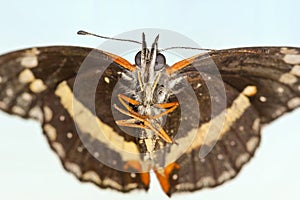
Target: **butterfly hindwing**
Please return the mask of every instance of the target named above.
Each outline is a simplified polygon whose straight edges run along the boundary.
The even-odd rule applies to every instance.
[[[50,100],[44,103],[44,107],[48,108],[48,119],[46,119],[43,125],[43,129],[52,148],[59,156],[65,169],[73,173],[79,180],[87,182],[92,182],[103,188],[109,187],[124,192],[139,188],[144,189],[148,188],[147,181],[146,183],[141,180],[140,174],[136,173],[126,173],[113,168],[112,166],[122,163],[125,165],[120,154],[104,142],[100,140],[91,133],[89,129],[82,130],[79,122],[75,125],[73,117],[64,106],[60,97],[57,96],[51,93],[46,98]],[[95,123],[91,114],[84,122],[86,127],[92,126],[88,122]],[[107,163],[102,163],[104,158]],[[94,148],[86,148],[86,145]],[[81,110],[79,111],[83,113],[85,111]],[[110,166],[106,166],[109,162]],[[109,141],[112,143],[113,140]]]

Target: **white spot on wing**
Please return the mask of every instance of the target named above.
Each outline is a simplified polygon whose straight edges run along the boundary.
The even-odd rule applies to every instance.
[[[253,123],[252,128],[255,132],[255,133],[259,133],[260,127],[260,119],[258,118],[256,119],[255,119]]]
[[[134,173],[130,173],[131,178],[136,178],[136,174]]]
[[[61,115],[60,114],[59,119],[60,121],[64,121],[65,120],[65,116]]]
[[[35,76],[34,75],[30,69],[25,69],[19,74],[18,79],[21,83],[29,83],[35,80]]]
[[[297,82],[297,79],[293,74],[289,73],[285,73],[281,75],[279,79],[279,81],[285,84],[291,85]]]
[[[242,126],[239,126],[239,130],[242,131],[244,131],[244,126],[240,125]]]
[[[18,115],[24,116],[26,113],[24,109],[18,106],[13,106],[12,108],[12,112]]]
[[[212,178],[214,177],[206,176],[208,177],[204,177],[202,178],[196,183],[197,187],[201,186],[206,187],[214,185],[216,181]]]
[[[300,77],[300,65],[295,65],[290,72],[290,73],[299,77]]]
[[[97,173],[93,171],[88,171],[84,173],[81,178],[86,181],[90,181],[98,184],[101,184],[101,180]]]
[[[257,137],[253,137],[246,143],[246,147],[249,152],[253,152],[257,147],[259,142],[259,138]]]
[[[232,140],[230,143],[231,146],[235,146],[236,145],[235,141]]]
[[[45,132],[48,137],[50,141],[55,141],[57,137],[57,133],[55,128],[51,125],[49,124],[45,124],[43,128],[44,128]]]
[[[217,183],[222,183],[227,180],[228,180],[235,175],[235,171],[233,170],[228,170],[230,171],[225,171],[219,176],[217,181],[219,182]]]
[[[28,68],[33,68],[38,66],[38,60],[37,56],[33,55],[29,55],[24,57],[20,60],[22,61],[20,62],[23,67]]]
[[[217,157],[218,160],[223,160],[224,158],[225,157],[221,154],[218,154]]]
[[[286,54],[283,59],[286,63],[291,64],[300,64],[300,55],[298,54]]]
[[[200,83],[198,83],[195,88],[196,89],[197,89],[203,85]]]
[[[47,106],[44,106],[43,109],[45,117],[45,121],[48,122],[52,120],[53,114],[52,110]]]
[[[172,178],[173,180],[177,180],[178,179],[178,175],[177,174],[173,174]]]
[[[7,89],[6,90],[6,94],[7,96],[12,97],[14,93],[13,94],[13,89],[9,88]]]
[[[292,49],[284,47],[280,49],[280,52],[283,54],[296,54],[299,52],[295,49]]]
[[[98,152],[94,152],[94,157],[97,158],[99,157],[99,153]]]
[[[62,145],[60,143],[56,142],[55,142],[51,144],[54,149],[60,158],[64,158],[65,156],[65,152]]]
[[[29,111],[29,116],[40,121],[41,123],[43,120],[43,114],[40,108],[40,107],[37,106],[33,108]]]
[[[70,139],[73,137],[73,134],[70,132],[67,133],[67,138]]]
[[[82,146],[78,146],[77,149],[77,151],[81,153],[83,151],[83,147]]]
[[[299,106],[300,106],[300,97],[294,97],[296,98],[291,98],[293,99],[289,100],[287,104],[290,109],[293,109]]]
[[[183,183],[180,184],[176,185],[175,184],[175,188],[179,190],[188,190],[186,191],[191,190],[195,188],[194,184],[190,183],[185,183],[187,182]],[[202,183],[198,183],[201,185],[202,187]]]
[[[235,163],[238,168],[240,167],[249,160],[250,155],[248,153],[244,153],[240,155],[239,154],[238,158],[237,158]]]
[[[110,83],[110,81],[108,77],[104,77],[104,81],[108,84]]]
[[[122,188],[122,186],[120,184],[113,180],[108,178],[107,178],[103,180],[103,185],[110,186],[117,189],[121,190]]]
[[[278,87],[277,90],[278,93],[283,93],[284,91],[285,90],[281,87]]]
[[[28,102],[30,102],[32,99],[32,97],[29,93],[25,92],[21,95],[21,97],[22,99]]]
[[[249,86],[245,87],[242,93],[247,96],[250,97],[250,96],[254,96],[257,92],[257,87],[255,86]]]
[[[46,90],[47,87],[41,79],[36,79],[32,82],[31,83],[29,87],[31,91],[35,93],[39,93],[45,90]]]
[[[81,171],[80,167],[76,164],[71,162],[66,162],[65,165],[66,169],[74,174],[75,174],[76,177],[81,177],[82,172]]]
[[[136,183],[130,183],[124,186],[125,190],[133,189],[137,187],[139,185]]]
[[[261,102],[266,102],[267,100],[268,99],[264,96],[260,96],[259,99]]]
[[[28,108],[30,104],[32,96],[31,98],[31,96],[27,96],[26,93],[24,93],[20,94],[18,97],[17,95],[16,105],[17,105],[23,108],[24,110]],[[28,92],[27,94],[29,95]]]

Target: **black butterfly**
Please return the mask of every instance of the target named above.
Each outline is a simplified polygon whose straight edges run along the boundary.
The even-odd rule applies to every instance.
[[[158,51],[156,40],[150,49],[143,47],[136,57],[136,65],[132,65],[124,59],[104,51],[81,47],[64,46],[37,47],[12,52],[0,56],[0,108],[5,112],[27,118],[33,118],[40,121],[51,148],[57,153],[65,169],[71,172],[81,181],[94,183],[102,188],[112,188],[125,193],[135,189],[148,189],[150,178],[145,166],[153,167],[164,191],[167,195],[182,191],[193,191],[208,187],[215,187],[236,176],[244,164],[248,162],[259,145],[261,126],[300,106],[300,48],[290,47],[252,47],[210,51],[179,62],[171,66],[166,65],[164,56]],[[191,113],[182,113],[183,105],[178,104],[177,94],[182,92],[178,83],[182,80],[187,81],[193,89],[199,108],[190,108]],[[182,143],[186,143],[192,128],[184,130],[184,135],[176,135],[179,129],[178,124],[192,121],[189,117],[201,111],[195,131],[196,136],[178,158],[174,153]],[[226,111],[224,125],[218,137],[205,141],[206,132],[210,124],[218,122],[219,116]],[[212,104],[225,100],[220,98],[220,83],[214,79],[215,74],[210,69],[216,65],[222,77],[226,101],[225,107],[217,108],[216,112],[212,113]],[[162,159],[162,166],[143,165],[146,160]],[[133,158],[119,150],[138,152],[142,155]],[[201,158],[200,150],[213,147],[207,156]],[[158,151],[167,147],[160,158],[152,155],[151,151]],[[121,84],[119,93],[114,94],[113,89],[120,81],[125,81]],[[95,130],[95,125],[108,131],[102,135]],[[114,119],[113,112],[122,114],[123,119]],[[212,95],[208,84],[212,84],[216,92]],[[113,95],[117,95],[118,102],[111,103]],[[165,161],[167,157],[176,157],[171,163]],[[82,65],[89,67],[81,73]],[[151,97],[148,103],[147,97],[151,92]],[[150,92],[145,95],[149,84]],[[98,158],[104,158],[104,165]],[[187,114],[186,118],[179,117],[183,114]],[[169,92],[170,88],[179,92]],[[128,128],[132,135],[126,134]],[[152,146],[147,143],[150,138]]]

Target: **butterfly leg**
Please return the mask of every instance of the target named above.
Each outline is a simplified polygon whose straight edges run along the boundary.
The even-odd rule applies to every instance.
[[[142,124],[137,124],[141,122],[140,121],[136,119],[127,119],[125,120],[120,120],[116,121],[116,124],[120,126],[123,126],[135,128],[145,129],[149,129],[148,127]]]
[[[118,98],[121,103],[128,111],[136,114],[139,115],[139,114],[134,111],[133,110],[129,105],[125,103],[125,102],[129,103],[133,105],[140,105],[141,103],[124,95],[122,94],[118,94]]]
[[[148,117],[146,116],[142,116],[139,114],[133,111],[133,113],[130,112],[122,109],[120,108],[116,105],[113,106],[117,109],[117,110],[125,115],[126,115],[133,118],[138,121],[144,124],[147,128],[151,130],[159,136],[164,140],[169,143],[173,143],[174,142],[170,137],[159,124],[159,123],[153,120],[149,121]]]
[[[149,118],[155,119],[159,118],[172,112],[178,107],[179,103],[177,102],[170,102],[172,103],[167,103],[155,104],[155,107],[160,108],[165,108],[163,109],[169,108],[169,109],[159,114],[158,115],[152,116]]]

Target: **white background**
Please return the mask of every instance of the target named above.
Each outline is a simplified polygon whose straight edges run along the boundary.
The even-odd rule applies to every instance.
[[[298,0],[272,1],[251,0],[246,2],[238,1],[193,1],[189,0],[183,1],[168,0],[164,1],[153,0],[149,1],[134,0],[120,1],[111,0],[61,1],[55,0],[44,2],[35,0],[19,1],[8,1],[0,0],[0,54],[26,47],[50,45],[75,45],[96,47],[103,41],[96,38],[77,36],[76,32],[81,29],[104,35],[111,36],[137,28],[160,28],[173,30],[190,37],[203,47],[217,49],[234,47],[255,46],[300,46],[300,28],[299,24],[300,14],[299,10],[300,4]],[[57,157],[49,148],[38,123],[31,121],[20,120],[20,118],[11,116],[0,112],[0,199],[45,199],[70,199],[74,200],[81,199],[123,199],[168,199],[161,190],[157,181],[153,178],[148,192],[133,192],[129,194],[124,194],[110,190],[102,190],[91,184],[82,184],[74,177],[64,171]],[[265,128],[262,134],[262,142],[255,156],[235,179],[217,188],[204,190],[192,193],[174,195],[171,199],[203,199],[207,200],[220,199],[290,199],[299,199],[300,179],[300,149],[299,145],[300,137],[300,109],[286,115]]]

